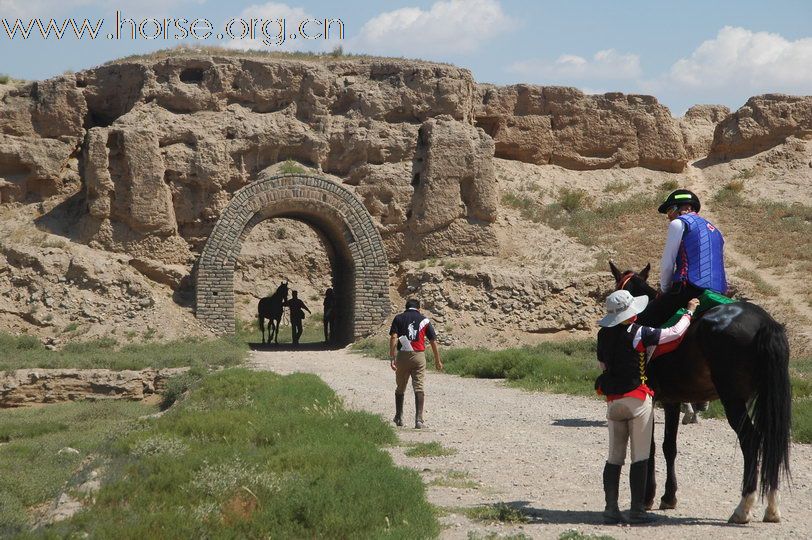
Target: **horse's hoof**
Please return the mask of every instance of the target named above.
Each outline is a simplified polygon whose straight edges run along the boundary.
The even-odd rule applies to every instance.
[[[765,512],[763,519],[764,522],[773,523],[779,523],[781,520],[781,515],[780,511],[775,510],[777,511],[771,512],[768,508]]]
[[[675,509],[677,505],[677,501],[676,498],[672,500],[667,500],[663,498],[662,497],[661,502],[659,508],[661,510]]]
[[[738,524],[745,524],[749,523],[751,519],[751,515],[748,513],[744,515],[740,515],[738,512],[734,512],[729,519],[727,523]]]
[[[654,506],[654,501],[655,500],[645,501],[644,506],[645,510],[648,511],[652,510]]]

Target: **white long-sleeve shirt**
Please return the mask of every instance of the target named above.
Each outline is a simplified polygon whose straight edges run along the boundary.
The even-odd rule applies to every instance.
[[[668,226],[667,238],[660,265],[660,288],[663,293],[667,292],[670,288],[680,245],[685,231],[685,225],[681,219],[673,219]]]

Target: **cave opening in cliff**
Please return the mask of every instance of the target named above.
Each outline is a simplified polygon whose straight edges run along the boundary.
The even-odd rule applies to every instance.
[[[343,346],[352,341],[352,264],[331,239],[328,232],[304,216],[290,216],[267,219],[255,225],[242,241],[240,253],[236,260],[234,277],[235,311],[237,319],[248,322],[251,334],[260,335],[257,318],[257,305],[262,297],[271,296],[282,282],[288,283],[290,293],[295,290],[311,313],[304,312],[303,332],[299,342],[302,347],[323,346]],[[326,345],[323,322],[326,289],[333,289],[335,301],[335,324],[331,342]],[[285,308],[278,338],[280,344],[291,344],[292,336],[290,310]]]

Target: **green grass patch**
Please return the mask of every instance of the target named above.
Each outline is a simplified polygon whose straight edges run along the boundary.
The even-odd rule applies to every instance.
[[[71,342],[61,350],[49,351],[36,338],[29,336],[16,336],[0,331],[0,371],[28,368],[88,368],[122,370],[130,369],[135,370],[147,368],[184,367],[232,366],[240,364],[246,356],[248,349],[241,336],[205,340],[193,338],[163,343],[156,342],[119,346],[113,339],[105,338],[82,342]]]
[[[375,415],[345,410],[335,393],[313,374],[295,374],[284,377],[268,372],[229,369],[209,376],[164,415],[120,436],[105,455],[111,470],[92,507],[46,532],[58,538],[85,535],[94,538],[240,538],[369,537],[424,538],[437,536],[439,528],[433,509],[426,501],[424,487],[418,472],[395,467],[388,453],[379,447],[397,443],[395,432]]]
[[[156,411],[156,407],[134,402],[115,401],[111,402],[85,402],[54,405],[40,408],[7,409],[0,414],[0,442],[4,443],[0,448],[0,537],[10,537],[21,533],[31,526],[31,510],[54,499],[88,456],[94,454],[114,434],[126,429],[139,417]],[[74,448],[78,453],[59,451],[64,448]]]
[[[405,453],[406,456],[413,457],[440,457],[452,455],[456,453],[455,449],[443,447],[439,442],[434,441],[427,443],[417,443],[411,446]]]
[[[509,385],[531,390],[590,396],[595,396],[594,381],[600,372],[595,356],[595,342],[590,340],[557,343],[545,343],[534,346],[494,351],[479,349],[449,349],[442,354],[446,372],[468,377],[505,379]]]
[[[10,81],[11,80],[9,75],[4,74],[0,74],[0,84],[2,84],[4,85],[9,83]]]
[[[492,523],[495,522],[512,524],[529,522],[529,517],[519,508],[501,502],[490,505],[486,505],[462,509],[465,515],[474,520]]]

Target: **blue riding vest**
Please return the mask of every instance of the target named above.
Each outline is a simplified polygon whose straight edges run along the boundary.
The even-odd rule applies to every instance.
[[[723,294],[727,291],[727,287],[723,256],[724,239],[720,231],[708,221],[693,212],[677,217],[684,223],[685,229],[677,258],[675,271],[672,282],[688,282],[697,287],[711,290]]]

